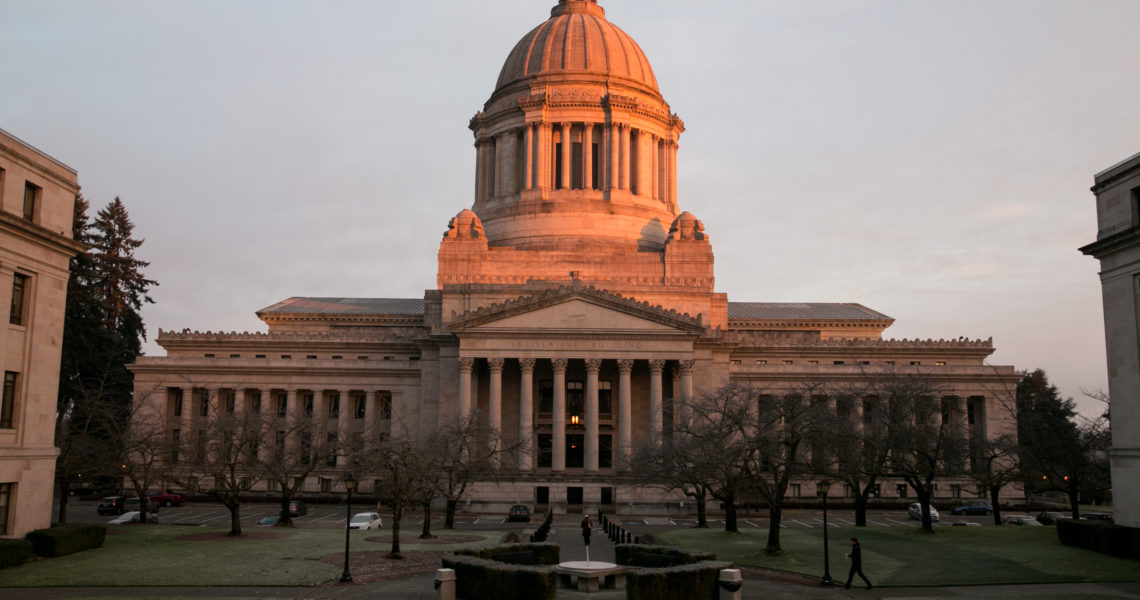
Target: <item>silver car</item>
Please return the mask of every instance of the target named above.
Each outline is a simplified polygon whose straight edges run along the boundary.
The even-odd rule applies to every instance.
[[[912,503],[908,509],[908,514],[909,518],[922,521],[922,509],[920,503]],[[929,508],[931,521],[935,522],[940,521],[940,515],[934,506],[930,504]]]
[[[369,530],[382,528],[382,521],[380,515],[375,512],[367,512],[354,515],[351,519],[348,526],[351,529],[358,529]]]

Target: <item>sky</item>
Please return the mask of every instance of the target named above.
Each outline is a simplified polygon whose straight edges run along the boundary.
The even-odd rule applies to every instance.
[[[1140,3],[1133,0],[601,0],[609,20],[634,37],[648,56],[665,99],[686,124],[678,157],[678,204],[704,221],[716,258],[716,288],[737,302],[857,302],[897,319],[887,338],[994,338],[993,364],[1046,370],[1052,382],[1090,414],[1101,409],[1082,392],[1107,389],[1098,264],[1076,249],[1096,239],[1093,175],[1140,151],[1140,35]],[[121,196],[133,218],[148,276],[160,283],[143,313],[154,355],[157,330],[265,331],[254,312],[291,296],[420,297],[435,286],[436,252],[450,217],[473,203],[475,149],[467,121],[482,107],[513,44],[548,17],[555,0],[310,1],[292,0],[0,0],[0,127],[76,169],[85,196],[96,209]]]

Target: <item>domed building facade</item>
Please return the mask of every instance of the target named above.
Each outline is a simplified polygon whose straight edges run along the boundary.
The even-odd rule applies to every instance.
[[[681,210],[676,192],[679,138],[686,128],[662,95],[649,61],[632,37],[610,22],[596,0],[559,0],[547,20],[521,38],[507,55],[492,95],[470,121],[477,152],[474,200],[449,220],[438,251],[437,286],[417,299],[292,297],[257,312],[268,333],[159,332],[166,357],[140,357],[134,367],[137,399],[151,404],[172,447],[192,446],[217,411],[266,413],[282,426],[257,452],[290,454],[307,447],[303,437],[286,426],[301,417],[313,418],[344,446],[336,457],[307,476],[304,493],[335,493],[343,472],[354,464],[352,449],[383,436],[421,439],[474,418],[495,433],[488,443],[512,450],[496,480],[477,483],[467,491],[472,507],[495,511],[520,502],[561,511],[599,508],[629,512],[683,511],[683,497],[648,484],[630,470],[638,452],[669,439],[686,417],[680,405],[732,383],[785,391],[810,382],[850,382],[879,367],[905,367],[939,382],[943,419],[955,420],[975,443],[1015,430],[1007,398],[1017,378],[1012,368],[984,365],[993,348],[991,341],[883,340],[893,319],[859,304],[733,302],[715,290],[714,257],[709,234],[695,214]],[[828,405],[835,415],[862,422],[875,400],[832,397]],[[936,496],[974,497],[974,487],[966,476],[940,483]],[[907,497],[905,482],[884,479],[881,497]],[[814,496],[814,484],[797,481],[789,495]],[[360,474],[362,492],[384,495]],[[272,484],[258,481],[252,488],[271,491]]]

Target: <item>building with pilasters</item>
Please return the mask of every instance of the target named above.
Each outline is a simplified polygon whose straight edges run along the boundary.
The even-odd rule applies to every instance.
[[[50,526],[57,450],[54,443],[61,351],[70,257],[83,250],[72,238],[73,207],[79,190],[76,171],[0,129],[0,306],[10,309],[0,328],[0,370],[4,375],[0,412],[0,537],[20,537],[32,530]]]
[[[732,381],[788,389],[802,382],[855,380],[873,366],[897,365],[928,373],[947,389],[939,415],[959,420],[972,438],[982,440],[1014,429],[1007,399],[1017,378],[1011,367],[985,366],[992,342],[883,340],[882,333],[894,320],[859,304],[732,302],[714,286],[714,254],[702,221],[679,208],[676,181],[679,139],[685,126],[663,98],[647,58],[630,36],[609,22],[596,0],[561,0],[547,20],[522,38],[509,53],[490,98],[470,122],[477,153],[474,202],[451,219],[440,243],[436,287],[417,299],[291,298],[259,311],[268,333],[159,332],[167,357],[141,357],[135,365],[136,395],[160,403],[172,436],[197,435],[215,397],[226,407],[328,417],[342,434],[423,436],[475,413],[498,433],[498,444],[523,447],[509,476],[473,487],[472,504],[495,510],[519,501],[562,510],[601,506],[641,511],[677,508],[676,497],[637,482],[628,469],[637,449],[669,436],[682,416],[675,405]],[[308,490],[334,490],[348,455],[322,475],[318,472]],[[974,488],[965,478],[940,483],[938,495],[974,497]],[[864,402],[832,403],[851,419],[862,418]],[[893,480],[884,485],[884,496],[907,495]],[[814,487],[806,481],[793,486],[793,494],[813,495]]]

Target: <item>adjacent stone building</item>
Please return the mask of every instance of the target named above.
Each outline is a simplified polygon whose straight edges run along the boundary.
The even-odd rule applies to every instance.
[[[0,129],[0,306],[8,308],[8,315],[0,329],[0,367],[4,377],[0,416],[0,536],[22,536],[29,531],[50,526],[56,452],[54,445],[55,420],[64,317],[70,258],[83,248],[71,238],[74,204],[78,190],[76,171]]]
[[[715,288],[711,237],[697,217],[680,209],[677,193],[678,143],[685,126],[663,97],[647,58],[631,37],[608,21],[596,0],[561,0],[548,19],[523,37],[508,54],[491,97],[470,122],[477,153],[474,202],[450,220],[439,245],[437,287],[414,299],[340,298],[289,298],[258,312],[268,333],[158,332],[166,357],[140,357],[134,367],[137,397],[156,404],[172,439],[191,440],[209,416],[213,399],[236,410],[275,410],[282,420],[311,410],[335,423],[344,437],[387,435],[421,436],[477,412],[499,432],[499,444],[523,446],[509,477],[471,489],[472,503],[496,510],[519,501],[557,509],[601,506],[626,511],[678,509],[677,498],[634,482],[627,466],[638,448],[669,435],[680,415],[675,402],[735,381],[785,389],[807,381],[856,379],[868,369],[894,365],[926,373],[946,387],[939,418],[958,419],[974,441],[1014,430],[1009,397],[1017,378],[1011,367],[986,366],[992,342],[883,340],[882,333],[894,320],[859,304],[732,302]],[[317,474],[307,490],[336,491],[347,458]],[[974,497],[974,485],[961,478],[940,483],[937,496]],[[833,405],[851,419],[862,418],[864,402]],[[885,481],[882,494],[891,498],[908,495],[901,481]],[[806,481],[794,484],[791,494],[814,495],[814,485]]]
[[[1095,175],[1092,191],[1095,195],[1098,219],[1097,240],[1079,250],[1100,260],[1111,412],[1112,447],[1109,452],[1115,521],[1123,525],[1140,528],[1140,319],[1140,170],[1140,153]]]

